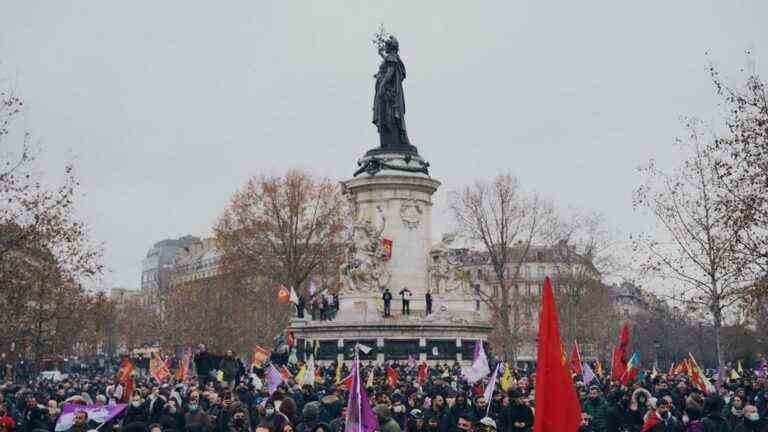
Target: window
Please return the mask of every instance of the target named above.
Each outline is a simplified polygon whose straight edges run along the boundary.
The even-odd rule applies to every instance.
[[[529,265],[524,265],[524,274],[526,279],[530,279],[531,275],[531,270]]]
[[[545,276],[545,270],[544,266],[539,266],[538,268],[538,272],[537,277],[541,279],[543,279]]]

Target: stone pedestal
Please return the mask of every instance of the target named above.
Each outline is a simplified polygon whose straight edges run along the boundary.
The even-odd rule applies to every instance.
[[[373,347],[372,353],[362,359],[371,361],[404,360],[411,354],[414,359],[435,362],[470,361],[475,341],[484,341],[491,328],[476,311],[472,298],[457,292],[445,293],[433,289],[433,314],[426,316],[425,295],[430,286],[430,252],[432,248],[432,196],[441,184],[427,174],[428,164],[416,154],[389,153],[380,150],[366,155],[358,164],[363,167],[354,178],[342,183],[354,206],[357,221],[366,221],[381,231],[381,237],[392,242],[391,258],[383,264],[387,277],[379,286],[389,288],[393,298],[391,306],[392,317],[384,318],[381,311],[382,303],[379,288],[362,289],[346,285],[341,291],[339,310],[334,321],[293,320],[290,327],[302,347],[302,341],[309,341],[320,349],[315,357],[321,361],[329,361],[349,355],[356,342]],[[402,315],[399,292],[406,287],[411,291],[410,315]]]

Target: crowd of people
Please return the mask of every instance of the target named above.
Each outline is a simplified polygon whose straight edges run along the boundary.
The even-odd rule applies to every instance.
[[[303,363],[280,365],[281,381],[278,386],[269,386],[269,361],[247,369],[229,352],[223,356],[213,356],[202,345],[193,358],[195,364],[181,380],[171,376],[159,381],[147,371],[137,368],[131,373],[131,387],[116,378],[117,368],[111,373],[76,373],[58,382],[42,379],[5,383],[0,388],[3,399],[0,405],[0,432],[87,431],[94,429],[134,432],[340,432],[345,430],[349,387],[344,379],[350,373],[347,363],[317,365],[311,385],[296,376],[304,367]],[[363,361],[360,367],[359,375],[382,432],[523,432],[532,430],[535,413],[535,370],[512,368],[502,377],[487,377],[470,385],[457,363],[417,364],[413,361],[378,364]],[[597,376],[586,386],[577,374],[574,381],[582,406],[582,432],[728,431],[733,432],[768,431],[768,384],[762,368],[723,380],[718,391],[707,393],[695,386],[688,375],[649,373],[628,384]],[[88,410],[77,408],[97,405],[116,406],[124,401],[128,406],[115,417],[103,422],[88,417]],[[73,416],[69,423],[59,417],[74,405]],[[495,383],[489,392],[488,382]]]

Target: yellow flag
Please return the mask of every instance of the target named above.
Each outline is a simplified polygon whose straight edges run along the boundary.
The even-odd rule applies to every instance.
[[[217,375],[217,380],[220,382],[224,382],[224,375],[223,371],[219,371]]]
[[[342,377],[341,378],[342,371],[342,367],[343,363],[339,361],[337,366],[336,373],[336,377],[335,381],[337,384],[341,381]]]
[[[372,367],[371,370],[369,372],[366,384],[367,389],[368,388],[372,388],[374,385],[374,370]]]
[[[737,363],[737,371],[739,375],[743,375],[744,373],[740,359]]]
[[[651,379],[655,379],[658,374],[658,372],[655,366],[653,366],[651,375]]]
[[[736,370],[731,370],[730,379],[735,380],[741,379],[740,378],[740,377]]]
[[[501,379],[500,383],[502,388],[504,392],[506,392],[512,387],[513,383],[513,378],[511,373],[511,369],[509,366],[505,366],[505,371]]]
[[[295,377],[295,381],[300,384],[303,383],[304,379],[304,376],[306,372],[306,365],[303,365]]]

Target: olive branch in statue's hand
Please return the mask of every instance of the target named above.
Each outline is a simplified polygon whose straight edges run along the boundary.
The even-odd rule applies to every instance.
[[[390,35],[385,29],[383,22],[379,27],[378,31],[374,35],[372,41],[373,45],[377,48],[379,52],[384,51],[386,42],[390,39]]]

